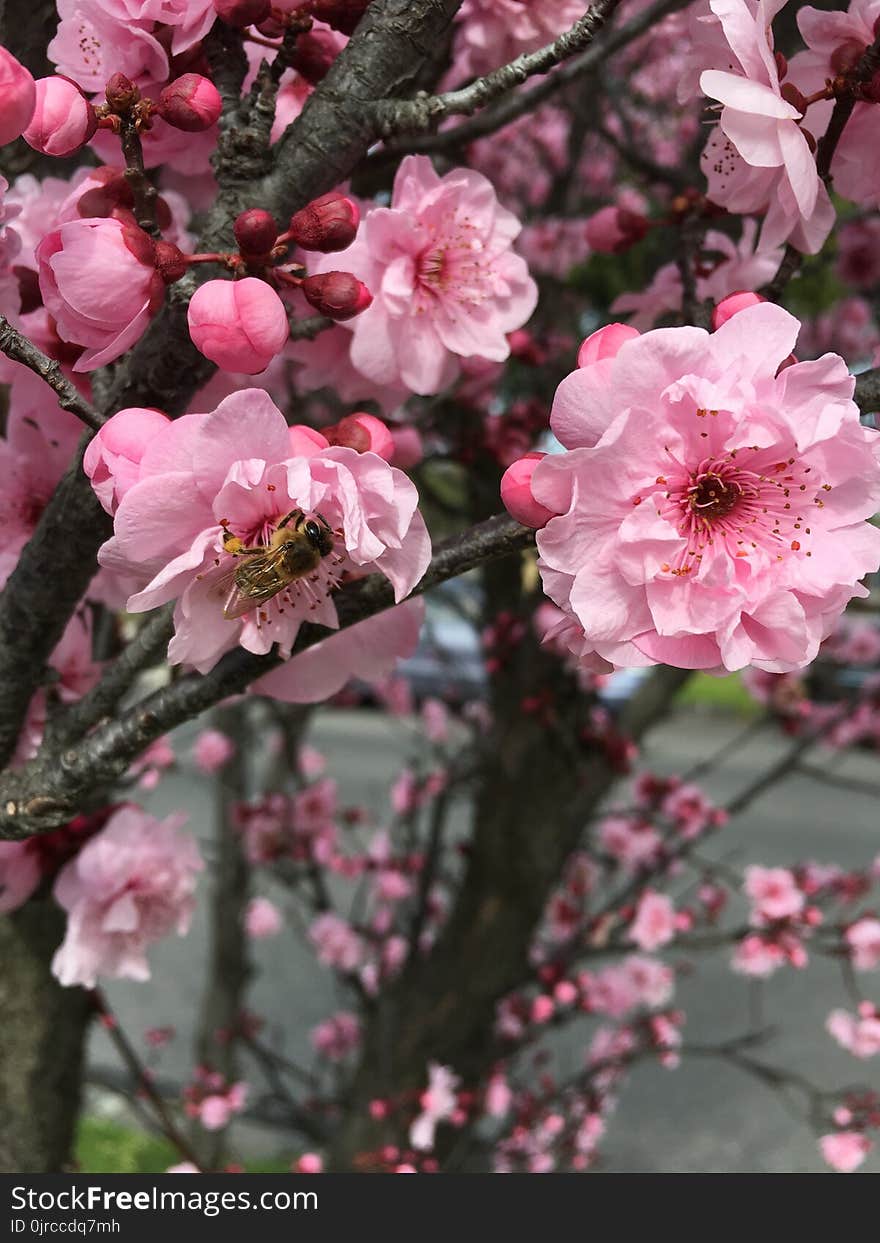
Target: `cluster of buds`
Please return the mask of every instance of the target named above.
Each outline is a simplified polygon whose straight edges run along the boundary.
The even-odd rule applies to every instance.
[[[365,285],[349,272],[335,271],[306,275],[301,264],[287,258],[290,245],[326,254],[345,249],[354,240],[359,223],[359,211],[355,201],[336,191],[314,200],[292,217],[282,233],[270,212],[255,207],[240,213],[233,226],[237,253],[187,256],[186,262],[221,262],[239,278],[233,281],[211,280],[199,287],[189,304],[188,319],[191,338],[200,352],[226,370],[255,374],[263,370],[285,345],[289,334],[288,311],[276,290],[297,289],[319,314],[336,321],[348,320],[369,307],[373,297]],[[376,428],[351,424],[336,431],[343,438],[333,443],[369,442],[368,447],[387,456],[394,450],[390,443],[380,450],[375,448]]]
[[[135,83],[121,73],[114,73],[108,81],[105,90],[106,103],[96,110],[100,126],[120,132],[124,120],[132,122],[137,130],[149,129],[153,117],[157,116],[173,127],[185,132],[200,132],[211,128],[218,120],[223,105],[218,90],[209,79],[198,73],[184,73],[166,85],[162,90],[157,101],[144,97]]]

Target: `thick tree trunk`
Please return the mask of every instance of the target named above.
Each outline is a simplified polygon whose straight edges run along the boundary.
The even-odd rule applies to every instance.
[[[62,988],[50,973],[51,959],[64,934],[65,914],[48,898],[29,902],[11,916],[0,918],[0,1022],[3,1043],[0,1058],[0,1173],[39,1173],[63,1171],[71,1166],[75,1127],[80,1105],[85,1037],[91,1012],[87,994],[82,988]]]

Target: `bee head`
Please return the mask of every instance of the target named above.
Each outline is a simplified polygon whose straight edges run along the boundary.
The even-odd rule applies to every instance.
[[[314,549],[323,557],[332,552],[334,544],[332,532],[327,522],[319,518],[304,517],[299,528],[305,535]]]

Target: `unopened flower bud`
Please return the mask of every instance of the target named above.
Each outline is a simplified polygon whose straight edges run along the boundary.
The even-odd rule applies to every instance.
[[[339,51],[338,39],[326,29],[319,28],[300,34],[297,38],[293,55],[290,62],[292,67],[310,84],[315,85],[322,80],[334,62]]]
[[[741,311],[765,301],[764,297],[756,292],[748,291],[735,291],[725,297],[713,308],[711,320],[712,331],[715,331],[736,314]]]
[[[649,223],[645,217],[627,209],[614,206],[610,206],[597,211],[587,222],[585,228],[586,239],[593,250],[602,253],[620,253],[643,239],[649,228]]]
[[[354,241],[359,223],[360,215],[357,204],[351,199],[337,192],[331,192],[311,202],[291,218],[289,230],[294,241],[303,249],[329,253],[345,249]]]
[[[372,303],[372,295],[365,285],[351,273],[334,271],[308,277],[302,282],[301,289],[308,302],[320,313],[332,319],[342,321],[352,318],[366,309]]]
[[[34,112],[23,136],[28,145],[45,155],[62,157],[73,153],[90,141],[97,128],[97,118],[94,108],[76,84],[61,76],[53,76],[36,80],[36,96]]]
[[[310,0],[308,11],[316,18],[344,34],[352,35],[368,7],[370,0]]]
[[[268,211],[258,208],[250,208],[239,214],[233,226],[234,235],[242,255],[259,256],[267,255],[272,249],[278,235],[278,229],[275,219]]]
[[[139,88],[124,74],[116,72],[109,78],[105,90],[105,96],[107,103],[114,112],[119,113],[126,112],[140,100],[141,96]]]
[[[213,6],[219,18],[225,23],[236,28],[244,28],[251,25],[256,25],[268,18],[271,11],[271,0],[213,0]]]
[[[866,50],[865,46],[859,39],[851,38],[846,40],[832,51],[830,59],[830,65],[835,74],[846,74],[854,68]]]
[[[166,285],[173,283],[181,278],[187,270],[187,263],[182,251],[175,245],[164,240],[160,240],[155,243],[155,263],[156,269]]]
[[[500,490],[502,502],[512,517],[524,526],[540,529],[555,515],[533,497],[531,486],[531,479],[537,465],[547,455],[539,451],[527,454],[507,468],[501,480]]]
[[[615,322],[596,331],[583,341],[579,349],[577,360],[578,368],[588,367],[605,359],[614,359],[622,345],[640,335],[637,329],[629,325]]]
[[[209,79],[194,73],[186,73],[177,78],[163,89],[160,95],[157,108],[160,115],[168,124],[186,132],[197,132],[209,129],[219,118],[222,108],[222,100],[215,86]]]
[[[357,412],[344,418],[331,427],[323,429],[323,433],[329,444],[352,448],[359,452],[372,452],[390,461],[395,451],[395,444],[388,427],[377,417],[365,412]]]

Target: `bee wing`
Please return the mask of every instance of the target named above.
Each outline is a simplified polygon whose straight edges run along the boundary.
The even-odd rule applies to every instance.
[[[279,548],[256,554],[234,567],[224,608],[224,616],[231,621],[242,616],[260,604],[270,599],[286,587],[290,581],[290,576],[284,572],[284,551]]]

